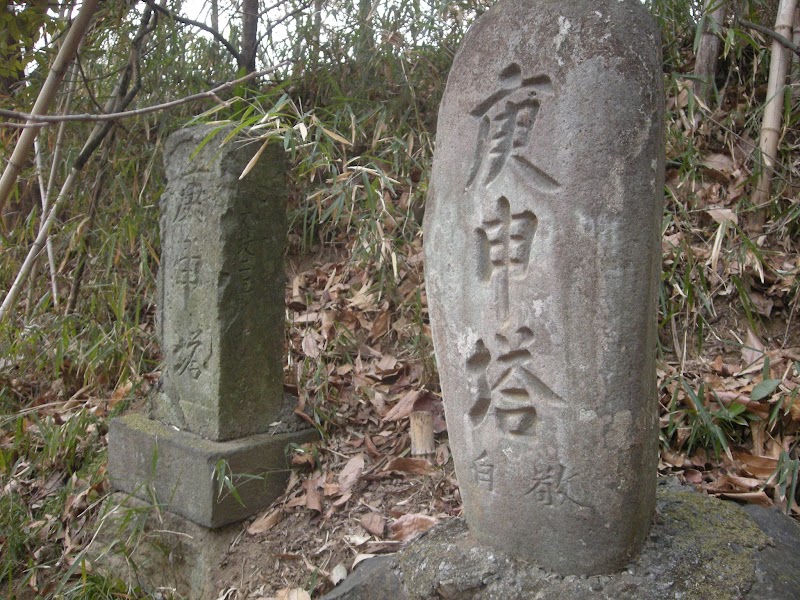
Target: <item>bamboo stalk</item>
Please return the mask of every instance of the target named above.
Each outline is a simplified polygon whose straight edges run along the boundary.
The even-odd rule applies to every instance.
[[[47,214],[49,207],[49,199],[43,176],[43,163],[41,145],[38,137],[34,142],[35,169],[41,197],[42,217]],[[58,308],[59,300],[59,296],[56,278],[55,262],[51,239],[48,234],[45,243],[47,253],[51,284],[52,297],[54,306]],[[32,285],[29,289],[28,312],[30,312],[32,305],[32,295],[34,289]],[[35,262],[32,269],[31,279],[35,280],[38,266],[38,262]]]
[[[791,79],[792,87],[792,96],[794,100],[800,99],[800,56],[796,52],[793,56],[792,67],[792,75]],[[800,46],[800,6],[797,6],[795,13],[795,17],[793,29],[792,41],[796,46]]]
[[[433,418],[432,413],[428,411],[415,411],[410,414],[410,424],[411,456],[430,457],[435,454],[435,448]]]
[[[73,60],[80,44],[98,7],[99,0],[84,0],[77,17],[69,30],[40,91],[31,113],[35,115],[47,113],[68,67]],[[28,128],[23,130],[3,173],[0,177],[0,214],[3,210],[26,160],[32,150],[34,141],[38,133],[37,128]]]
[[[23,286],[30,275],[60,208],[71,194],[80,173],[115,124],[113,120],[97,122],[74,162],[68,176],[63,184],[56,200],[40,227],[39,232],[0,308],[0,323],[6,318],[16,303]],[[133,42],[128,64],[104,108],[111,111],[123,111],[135,97],[141,87],[138,78],[138,66],[140,47],[148,30],[148,24],[151,19],[151,12],[148,8],[144,13],[136,36]],[[137,79],[131,90],[127,90],[133,78]]]
[[[773,40],[767,94],[761,131],[760,141],[761,173],[752,197],[752,202],[756,209],[750,216],[747,223],[748,231],[758,234],[762,232],[766,219],[772,179],[777,161],[777,149],[780,136],[782,112],[788,65],[788,51],[778,40]],[[791,39],[797,0],[781,0],[779,5],[775,32],[787,38]]]
[[[719,33],[727,16],[728,8],[728,0],[705,0],[704,7],[703,31],[698,45],[694,73],[698,80],[696,91],[696,95],[704,105],[708,106],[716,73],[721,41]]]
[[[59,209],[71,192],[78,177],[80,171],[73,167],[62,188],[56,201],[45,219],[42,223],[36,239],[30,248],[29,252],[0,308],[0,322],[2,322],[14,305],[19,294],[33,267],[33,265],[40,253]]]

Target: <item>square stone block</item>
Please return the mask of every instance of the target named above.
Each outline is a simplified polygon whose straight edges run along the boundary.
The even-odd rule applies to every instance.
[[[278,434],[259,434],[223,442],[211,441],[138,414],[131,414],[111,421],[109,434],[108,469],[113,487],[146,501],[156,501],[167,510],[208,528],[218,528],[252,516],[272,503],[283,491],[289,472],[285,454],[286,445],[306,443],[318,439],[320,435],[314,429]],[[223,472],[231,477],[241,502],[219,481],[223,464],[227,465]]]
[[[108,497],[103,506],[97,531],[86,551],[86,556],[97,571],[136,587],[136,592],[150,598],[171,598],[193,600],[217,599],[223,587],[223,563],[227,549],[243,529],[235,524],[215,529],[208,529],[178,515],[162,510],[151,501],[144,501],[122,492],[116,492]]]

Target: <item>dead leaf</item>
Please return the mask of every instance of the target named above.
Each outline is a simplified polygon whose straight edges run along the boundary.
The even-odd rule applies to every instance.
[[[755,478],[742,477],[734,474],[729,474],[728,477],[731,482],[740,488],[749,491],[754,490],[760,487],[764,483],[760,480]]]
[[[393,539],[403,542],[406,542],[417,537],[428,530],[439,522],[437,518],[419,513],[405,514],[390,525]]]
[[[345,535],[344,540],[349,544],[356,546],[360,546],[366,543],[370,540],[372,536],[368,535],[358,535],[354,534],[352,535]]]
[[[377,460],[382,458],[383,454],[379,451],[376,445],[371,436],[368,435],[364,438],[367,451],[372,458]]]
[[[695,469],[686,469],[684,475],[687,482],[695,484],[703,483],[703,476],[701,472]]]
[[[355,558],[353,563],[352,568],[353,569],[361,562],[370,558],[372,558],[376,556],[376,554],[362,553],[364,554],[358,554]]]
[[[758,313],[766,317],[770,317],[774,304],[773,300],[755,291],[750,290],[749,294],[750,298],[756,308]]]
[[[365,463],[363,453],[359,453],[351,458],[339,474],[338,479],[341,494],[345,494],[354,485],[362,473]]]
[[[744,374],[759,371],[762,367],[765,354],[765,346],[750,328],[747,329],[746,339],[741,351],[743,363],[743,370],[739,374]]]
[[[738,226],[738,215],[733,210],[722,208],[715,208],[706,211],[713,220],[719,224],[722,224],[726,222],[732,223]]]
[[[770,507],[774,505],[772,501],[762,490],[757,492],[746,492],[740,493],[728,492],[724,492],[720,494],[722,498],[759,505],[765,507]]]
[[[395,372],[397,367],[398,363],[397,359],[393,356],[386,354],[384,354],[376,365],[376,370],[380,371],[384,373],[388,373]]]
[[[345,504],[349,501],[352,496],[352,492],[348,491],[333,503],[333,507],[337,508],[344,505]]]
[[[371,511],[362,517],[359,523],[368,533],[381,538],[383,535],[385,525],[383,517],[379,514]]]
[[[727,155],[717,153],[706,156],[702,163],[712,177],[718,181],[726,182],[735,169],[734,161]]]
[[[668,464],[678,468],[682,468],[686,463],[685,457],[681,455],[665,449],[661,453],[661,457],[664,462]]]
[[[272,512],[266,513],[255,520],[247,529],[247,533],[251,535],[255,535],[263,533],[270,530],[282,520],[282,512],[279,510],[273,510]]]
[[[435,469],[427,460],[403,457],[399,457],[392,460],[383,470],[386,471],[397,471],[414,474],[425,475],[435,471]]]
[[[800,421],[800,398],[794,400],[789,408],[789,410],[792,420],[796,421]]]
[[[386,421],[396,421],[408,416],[413,411],[416,401],[422,396],[423,392],[422,390],[412,390],[407,393],[386,415],[383,420]]]
[[[285,507],[289,508],[293,508],[306,505],[306,499],[305,495],[301,495],[303,496],[299,496],[289,499],[285,505]]]
[[[291,459],[291,464],[294,466],[304,466],[306,465],[312,468],[315,466],[315,461],[314,454],[302,448],[297,448],[292,452]]]
[[[277,594],[277,600],[312,600],[308,592],[301,588],[285,588],[278,591]]]
[[[343,563],[340,563],[334,567],[329,575],[329,579],[334,586],[345,579],[348,576],[347,569]]]
[[[309,329],[304,336],[302,342],[302,348],[305,355],[311,358],[318,358],[320,355],[320,349],[317,343],[314,338],[313,332]]]
[[[435,464],[438,466],[443,466],[449,461],[450,455],[449,447],[446,443],[444,444],[440,444],[436,449],[436,455]]]
[[[389,331],[390,317],[389,309],[380,312],[373,322],[370,333],[371,340],[375,341],[386,334]]]
[[[767,479],[774,473],[777,468],[778,460],[771,458],[760,456],[756,456],[743,452],[736,452],[733,457],[741,463],[745,471],[756,477]]]
[[[109,401],[109,409],[115,406],[123,399],[129,394],[133,386],[133,382],[128,379],[122,384],[117,387],[114,391]]]
[[[312,479],[308,479],[303,482],[303,487],[306,491],[306,497],[305,504],[307,508],[321,513],[323,509],[322,500],[322,495],[318,488],[318,481],[316,477]]]

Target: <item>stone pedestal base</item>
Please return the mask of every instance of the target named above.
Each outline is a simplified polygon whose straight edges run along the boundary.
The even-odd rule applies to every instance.
[[[86,553],[97,570],[121,580],[154,598],[214,599],[218,597],[222,584],[219,580],[220,570],[227,549],[242,529],[240,525],[231,525],[212,530],[201,526],[179,516],[162,510],[152,504],[132,497],[124,493],[116,492],[106,501],[98,530]]]
[[[396,554],[364,561],[345,581],[322,599],[327,600],[372,600],[379,597],[397,600],[426,600],[430,598],[445,600],[529,600],[657,600],[672,599],[695,600],[768,600],[800,598],[800,526],[787,516],[775,511],[756,506],[741,506],[705,496],[676,484],[663,481],[659,484],[657,516],[641,555],[622,572],[593,576],[561,576],[482,545],[471,536],[463,518],[447,520]]]
[[[207,528],[218,528],[252,516],[272,503],[282,492],[289,473],[284,450],[290,444],[300,444],[318,439],[318,433],[313,429],[273,435],[261,434],[223,442],[210,441],[193,434],[178,430],[142,415],[133,414],[112,420],[109,433],[108,470],[113,487]],[[223,482],[226,478],[233,484],[233,490]]]

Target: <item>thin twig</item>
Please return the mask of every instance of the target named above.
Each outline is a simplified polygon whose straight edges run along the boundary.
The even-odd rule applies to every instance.
[[[42,215],[46,215],[49,208],[49,199],[43,177],[43,165],[41,145],[38,137],[34,143],[35,163],[35,167],[40,190],[42,210]],[[59,296],[56,276],[55,261],[51,236],[46,237],[46,246],[49,270],[50,274],[53,305],[57,308],[59,305]]]
[[[144,108],[127,111],[101,114],[49,115],[36,115],[14,111],[0,109],[0,117],[35,122],[41,126],[54,123],[71,122],[100,122],[115,121],[126,118],[167,110],[193,101],[210,98],[219,101],[217,94],[220,92],[236,86],[251,79],[271,73],[280,68],[288,65],[290,61],[285,61],[270,68],[252,73],[238,79],[224,83],[210,90],[172,101]],[[7,126],[7,123],[0,123],[0,126]]]
[[[85,0],[82,5],[77,17],[71,26],[58,52],[31,112],[36,116],[48,112],[53,99],[69,65],[73,60],[79,46],[96,12],[99,0]],[[34,140],[37,134],[36,130],[25,130],[21,134],[0,178],[0,213],[4,207],[32,149]],[[3,228],[2,218],[0,220],[0,228]]]
[[[284,15],[271,24],[261,36],[257,39],[257,46],[260,46],[264,39],[271,35],[275,29],[286,21],[300,14],[310,7],[311,2],[308,2],[293,11]]]
[[[50,230],[62,205],[71,194],[81,172],[93,154],[114,126],[115,120],[96,123],[86,142],[73,163],[69,174],[63,184],[56,200],[40,227],[38,234],[29,251],[19,271],[0,308],[0,323],[4,320],[13,308],[21,291],[31,272],[34,264],[42,250]],[[137,35],[133,41],[128,63],[111,97],[106,104],[107,108],[122,110],[132,101],[141,86],[138,63],[143,36]],[[145,30],[151,18],[152,11],[145,9],[139,31]],[[132,89],[127,90],[133,77],[136,81]]]
[[[202,22],[189,19],[181,16],[160,5],[156,4],[153,0],[144,0],[145,3],[153,9],[165,15],[171,19],[180,23],[198,28],[208,33],[219,43],[226,48],[231,55],[236,59],[237,63],[241,62],[241,55],[231,43],[218,31]]]
[[[752,29],[770,37],[782,45],[800,56],[800,46],[787,39],[787,38],[771,29],[757,24],[741,18],[737,19],[738,23],[748,28]]]

